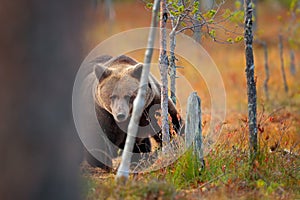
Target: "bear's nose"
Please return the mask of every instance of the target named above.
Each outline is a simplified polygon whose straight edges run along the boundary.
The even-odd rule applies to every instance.
[[[125,120],[125,116],[126,118],[125,114],[120,113],[120,114],[117,115],[117,117],[118,121],[122,121]]]

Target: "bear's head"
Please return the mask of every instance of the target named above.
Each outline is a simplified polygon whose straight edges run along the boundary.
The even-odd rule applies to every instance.
[[[97,104],[112,114],[116,122],[120,122],[119,123],[127,121],[131,115],[133,105],[133,101],[136,97],[139,86],[140,79],[143,65],[140,63],[136,63],[132,65],[134,63],[120,63],[120,62],[114,65],[106,66],[103,64],[99,64],[95,65],[94,70],[96,76],[98,81],[95,96]]]

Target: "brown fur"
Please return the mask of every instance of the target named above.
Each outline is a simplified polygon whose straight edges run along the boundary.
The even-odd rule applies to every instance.
[[[142,64],[127,56],[121,56],[113,58],[109,56],[102,56],[94,59],[94,71],[98,82],[95,93],[96,114],[100,125],[104,133],[113,144],[122,149],[124,148],[126,137],[126,133],[132,110],[133,101],[137,94],[137,91],[139,87],[139,81],[142,70]],[[151,152],[151,144],[149,139],[152,135],[161,145],[160,128],[155,119],[155,113],[160,107],[160,86],[157,80],[150,74],[144,111],[140,120],[139,128],[134,149],[133,152]],[[181,123],[178,117],[178,112],[170,99],[169,104],[169,112],[172,118],[174,128],[178,133],[180,130]],[[116,156],[116,152],[111,157]],[[94,163],[92,164],[98,166],[98,165]],[[100,163],[99,166],[103,166]]]

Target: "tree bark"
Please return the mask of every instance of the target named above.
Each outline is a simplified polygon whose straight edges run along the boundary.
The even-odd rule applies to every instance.
[[[287,83],[285,70],[284,67],[283,49],[283,37],[280,33],[279,38],[279,50],[280,54],[281,68],[282,75],[284,87],[285,92],[288,93],[288,87]]]
[[[106,16],[109,20],[109,21],[113,22],[113,21],[115,17],[115,12],[113,6],[112,0],[105,0],[105,8]]]
[[[295,56],[294,51],[292,48],[290,51],[290,72],[294,77],[296,73]]]
[[[205,10],[209,10],[212,9],[215,3],[215,0],[201,0],[200,4],[201,4],[203,9]]]
[[[160,17],[161,15],[160,24],[160,52],[159,63],[161,79],[162,84],[161,87],[161,99],[162,121],[162,140],[163,152],[165,152],[166,148],[165,148],[170,142],[169,130],[168,109],[168,69],[169,63],[166,50],[167,48],[167,41],[166,25],[168,17],[166,6],[166,0],[161,0],[160,5]]]
[[[252,13],[254,19],[253,23],[252,27],[253,25],[253,31],[254,33],[257,29],[257,7],[258,5],[257,0],[252,0],[252,4],[253,2],[255,9],[254,7],[253,13],[253,15]],[[243,6],[242,5],[241,10],[244,6],[244,0],[240,0],[240,1]]]
[[[270,75],[269,71],[268,60],[268,48],[266,42],[262,42],[262,43],[264,50],[264,67],[266,76],[264,82],[264,89],[267,101],[268,99],[269,101],[269,96],[268,83]]]
[[[170,83],[171,95],[170,97],[174,104],[176,105],[176,57],[174,51],[175,53],[176,41],[176,29],[173,28],[173,29],[170,34]]]
[[[142,115],[145,103],[146,93],[150,71],[150,65],[153,52],[157,23],[157,18],[160,0],[155,0],[152,11],[152,16],[150,32],[149,32],[147,48],[145,54],[144,60],[144,64],[140,81],[140,85],[137,96],[133,103],[133,109],[132,116],[128,128],[128,132],[122,157],[121,163],[116,176],[117,180],[126,182],[128,178],[131,158],[136,136],[137,135],[138,127],[141,115]]]
[[[171,23],[172,27],[172,30],[169,35],[170,39],[170,83],[171,96],[170,97],[174,104],[176,105],[176,77],[177,79],[176,70],[177,72],[176,60],[177,60],[175,55],[176,41],[176,32],[179,26],[181,21],[182,21],[181,16],[174,16],[170,14]],[[180,6],[182,5],[182,1],[178,1],[178,6]]]
[[[248,104],[248,114],[249,136],[250,156],[251,162],[252,160],[253,162],[256,157],[257,149],[257,103],[256,84],[254,74],[254,68],[253,45],[252,16],[253,9],[252,6],[252,0],[245,0],[244,2],[245,16],[245,25],[244,27],[245,31],[244,35],[245,41],[245,45],[246,67],[247,88]]]
[[[200,4],[199,0],[195,0],[194,2],[199,2],[198,9],[198,11],[194,14],[193,18],[195,22],[194,32],[193,37],[196,42],[199,43],[201,42],[201,26],[199,26],[200,22],[198,19],[200,11]]]
[[[199,96],[198,96],[196,92],[192,92],[188,98],[187,109],[186,117],[185,134],[185,139],[186,147],[188,148],[192,143],[193,145],[193,151],[197,159],[197,163],[199,163],[203,168],[204,166],[203,154],[202,135],[202,123],[201,104],[201,100]]]

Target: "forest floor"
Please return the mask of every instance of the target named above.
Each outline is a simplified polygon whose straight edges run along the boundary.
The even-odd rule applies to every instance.
[[[248,155],[247,98],[244,51],[243,42],[236,44],[227,45],[215,43],[206,38],[202,44],[218,67],[224,82],[226,93],[226,118],[222,128],[221,134],[216,145],[204,158],[206,164],[204,169],[194,164],[194,158],[189,150],[175,162],[169,166],[153,172],[131,175],[126,185],[118,185],[115,181],[116,170],[109,173],[97,168],[92,168],[83,163],[82,169],[83,183],[85,187],[83,194],[85,199],[220,199],[300,199],[300,62],[299,49],[296,50],[296,74],[292,75],[289,70],[290,61],[288,44],[284,43],[284,51],[285,67],[289,89],[288,93],[284,92],[281,75],[278,42],[279,31],[286,27],[277,19],[288,20],[287,9],[273,3],[263,3],[258,6],[258,28],[256,37],[267,42],[269,49],[269,58],[270,76],[269,85],[270,99],[266,100],[263,85],[265,77],[263,48],[256,44],[254,47],[256,79],[258,96],[257,100],[259,152],[256,160],[253,165],[249,167]],[[104,21],[104,15],[101,8],[90,11],[90,17],[97,17],[102,24],[91,24],[91,31],[86,33],[87,49],[113,34],[133,28],[149,26],[151,13],[144,5],[142,1],[132,3],[120,2],[115,4],[116,17],[113,24]],[[197,91],[201,88],[196,81],[191,80],[192,85]],[[184,76],[189,79],[189,72],[183,72]],[[203,98],[209,98],[203,94]]]

